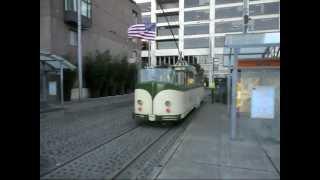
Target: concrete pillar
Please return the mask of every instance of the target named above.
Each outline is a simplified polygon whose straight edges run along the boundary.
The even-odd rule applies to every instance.
[[[151,66],[156,66],[156,53],[155,55],[156,47],[156,41],[151,41],[151,49],[150,53],[151,59],[151,63],[150,61]],[[156,9],[157,5],[156,0],[151,0],[151,23],[156,23]]]
[[[179,25],[180,23],[179,30],[179,41],[178,39],[179,45],[179,49],[181,53],[182,58],[184,58],[184,24],[183,26],[184,22],[184,0],[179,0]]]
[[[234,57],[234,61],[232,75],[232,83],[231,102],[232,100],[231,105],[230,122],[230,136],[233,141],[236,137],[237,133],[237,110],[236,106],[237,94],[237,90],[238,72],[238,59],[239,49],[237,48],[236,47]]]

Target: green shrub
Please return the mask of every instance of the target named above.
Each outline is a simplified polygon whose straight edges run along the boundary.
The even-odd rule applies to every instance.
[[[85,57],[85,77],[86,85],[89,90],[92,97],[102,97],[110,95],[123,94],[132,91],[135,86],[131,84],[135,82],[134,81],[136,71],[133,70],[134,64],[128,64],[126,56],[111,56],[108,50],[103,53],[97,51],[95,55],[90,54]]]
[[[65,101],[70,101],[71,97],[71,91],[72,89],[77,76],[77,72],[76,70],[72,71],[73,70],[64,69],[64,77],[63,82],[64,80],[63,84],[64,98]]]
[[[77,70],[73,70],[73,71],[68,69],[64,69],[63,80],[63,85],[64,101],[70,101],[71,99],[71,91],[73,87],[77,77]],[[69,54],[65,54],[67,55],[62,56],[66,59],[70,61],[72,61],[71,55]]]

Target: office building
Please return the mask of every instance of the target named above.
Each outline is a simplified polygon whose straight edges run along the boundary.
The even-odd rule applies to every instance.
[[[179,54],[169,28],[169,23],[172,28],[172,30],[179,48],[182,52],[184,59],[190,63],[198,63],[204,68],[206,76],[212,78],[213,68],[215,77],[223,77],[228,73],[228,69],[224,65],[223,59],[225,34],[236,34],[243,33],[243,0],[160,0],[164,13],[162,11],[157,0],[135,0],[141,9],[143,22],[151,22],[157,24],[157,34],[156,41],[151,43],[151,52],[150,50],[151,61],[148,63],[148,49],[147,42],[143,45],[141,54],[143,62],[153,65],[166,64],[174,64],[178,59]],[[249,23],[248,33],[275,32],[280,32],[280,0],[249,0],[249,15],[252,20]],[[170,20],[168,25],[166,19]],[[215,62],[213,67],[213,58]]]

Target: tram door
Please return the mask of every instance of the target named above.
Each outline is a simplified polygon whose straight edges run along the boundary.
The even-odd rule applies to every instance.
[[[227,104],[227,79],[225,78],[215,78],[215,102],[226,104]]]

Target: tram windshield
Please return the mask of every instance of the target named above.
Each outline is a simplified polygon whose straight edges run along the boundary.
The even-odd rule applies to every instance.
[[[145,82],[154,81],[159,82],[174,83],[175,81],[175,75],[174,70],[170,69],[157,68],[155,69],[144,69],[140,70],[139,77],[139,82]]]

